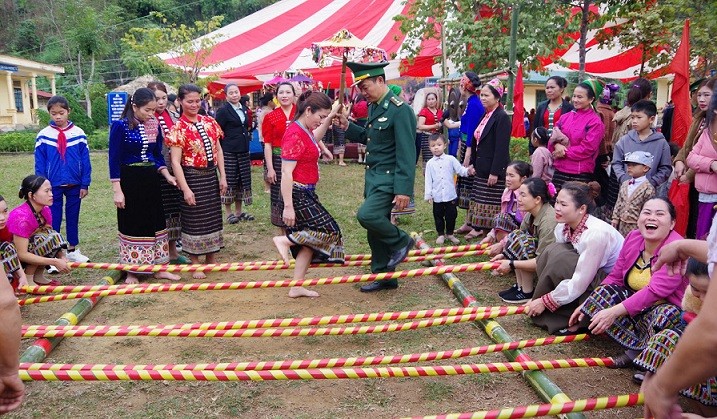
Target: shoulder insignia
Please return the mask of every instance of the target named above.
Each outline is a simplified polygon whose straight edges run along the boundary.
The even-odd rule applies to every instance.
[[[391,101],[394,105],[399,106],[403,105],[404,102],[396,97],[395,96],[390,98]]]
[[[379,119],[378,117],[378,122],[385,122],[389,119],[386,117],[380,117]]]

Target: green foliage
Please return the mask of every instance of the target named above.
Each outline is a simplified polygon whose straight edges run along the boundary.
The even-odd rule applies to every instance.
[[[528,143],[529,139],[516,137],[511,137],[510,142],[510,152],[511,160],[519,160],[530,163],[530,159]]]
[[[49,125],[51,118],[49,112],[46,110],[41,108],[37,110],[38,119],[39,123],[39,126],[42,127]]]
[[[37,131],[13,131],[0,134],[0,153],[13,152],[33,152],[34,150]],[[106,150],[108,147],[108,130],[97,130],[92,135],[88,134],[88,145],[91,150]]]
[[[90,95],[92,102],[92,118],[96,128],[105,128],[108,126],[107,115],[108,110],[107,105],[106,95],[109,90],[104,84],[96,84],[91,87]]]
[[[70,116],[70,120],[76,125],[84,130],[87,135],[91,135],[95,131],[95,126],[94,122],[91,118],[87,116],[86,111],[84,107],[75,97],[71,95],[67,95],[66,98],[69,103],[71,111]]]

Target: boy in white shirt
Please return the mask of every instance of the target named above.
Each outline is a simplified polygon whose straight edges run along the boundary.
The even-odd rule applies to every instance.
[[[424,199],[433,204],[433,214],[438,237],[436,241],[439,245],[443,244],[446,238],[454,244],[458,244],[459,240],[454,235],[455,224],[457,216],[457,196],[454,177],[455,173],[463,177],[476,174],[473,166],[463,167],[454,156],[445,154],[446,141],[441,134],[434,134],[429,137],[429,147],[433,156],[426,164],[425,173],[425,192]]]

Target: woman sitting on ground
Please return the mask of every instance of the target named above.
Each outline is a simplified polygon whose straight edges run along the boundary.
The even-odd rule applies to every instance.
[[[656,271],[652,270],[651,263],[658,257],[663,246],[674,241],[681,240],[682,236],[673,230],[676,216],[675,209],[671,202],[663,198],[653,198],[644,203],[637,222],[638,228],[627,235],[618,259],[612,271],[573,314],[570,320],[570,326],[589,321],[589,329],[594,334],[606,333],[626,349],[625,353],[614,358],[616,368],[627,368],[632,366],[632,360],[646,347],[647,343],[656,331],[678,327],[681,322],[679,306],[689,281],[683,276],[669,276],[666,265]]]
[[[545,250],[547,246],[555,242],[555,228],[557,223],[554,209],[549,203],[556,193],[552,184],[546,184],[542,179],[534,177],[524,181],[518,190],[517,198],[518,208],[526,214],[521,223],[520,229],[512,232],[502,241],[492,246],[490,251],[496,250],[500,253],[490,261],[501,263],[496,271],[501,274],[506,274],[515,270],[516,282],[511,288],[497,293],[506,302],[516,304],[527,302],[532,298],[537,265],[536,261],[538,256]]]
[[[549,333],[562,335],[578,332],[578,325],[569,327],[569,321],[573,312],[612,269],[616,262],[624,241],[623,236],[610,225],[590,214],[595,205],[588,186],[581,182],[566,182],[557,197],[555,204],[556,221],[555,236],[556,242],[547,247],[537,260],[538,281],[535,288],[533,300],[526,304],[526,312],[536,325],[547,329]]]
[[[524,212],[520,209],[517,201],[518,191],[522,183],[532,175],[532,168],[530,164],[522,161],[513,161],[506,167],[505,184],[506,186],[501,197],[500,212],[494,218],[494,226],[480,243],[492,245],[503,241],[509,233],[519,228],[524,217]],[[499,246],[490,247],[490,255],[494,256],[500,252]]]
[[[43,277],[44,267],[48,265],[54,265],[59,272],[66,273],[70,271],[65,254],[67,243],[59,232],[52,229],[52,219],[50,208],[53,202],[52,186],[48,180],[42,176],[30,175],[23,179],[18,196],[26,201],[12,210],[9,215],[7,223],[8,229],[13,236],[13,243],[20,260],[24,265],[27,282],[30,286],[35,285],[61,285],[56,279],[48,280]]]
[[[27,278],[21,265],[17,251],[13,243],[13,235],[7,227],[8,215],[8,205],[4,198],[0,194],[0,262],[8,279],[16,291],[21,288],[28,285]]]
[[[333,154],[320,140],[324,135],[339,108],[339,101],[332,107],[331,101],[324,93],[308,91],[300,96],[296,112],[297,118],[287,129],[283,137],[281,154],[282,162],[281,192],[284,205],[283,212],[283,220],[286,225],[286,235],[276,236],[273,240],[284,262],[288,265],[290,251],[296,259],[294,273],[294,280],[303,280],[313,258],[317,257],[333,263],[344,263],[343,239],[338,224],[320,202],[316,193],[316,185],[319,179],[318,161],[322,154],[331,159]],[[319,297],[318,293],[295,285],[289,292],[289,297]]]

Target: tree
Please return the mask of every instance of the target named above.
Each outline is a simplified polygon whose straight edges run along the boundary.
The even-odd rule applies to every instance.
[[[154,12],[151,14],[160,21],[158,26],[139,28],[131,28],[122,39],[122,43],[126,46],[122,54],[122,60],[127,67],[139,74],[175,73],[184,82],[196,82],[200,71],[212,67],[204,64],[220,38],[216,35],[209,34],[221,26],[223,15],[215,16],[205,21],[196,21],[190,26],[183,24],[177,25],[168,23],[167,19],[160,13]],[[170,67],[157,55],[162,53],[167,53],[175,63],[176,67]]]

